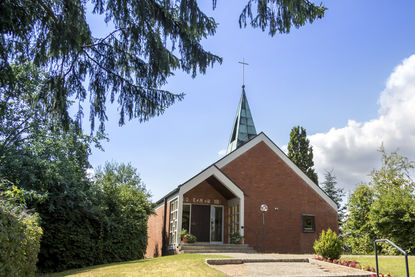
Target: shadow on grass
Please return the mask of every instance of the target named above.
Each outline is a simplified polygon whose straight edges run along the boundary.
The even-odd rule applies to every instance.
[[[67,276],[89,272],[95,269],[101,269],[115,267],[122,266],[126,266],[136,264],[144,264],[153,260],[151,259],[142,259],[138,260],[135,260],[123,262],[117,262],[105,264],[96,265],[77,269],[73,269],[62,272],[52,273],[41,274],[37,274],[36,276],[41,277],[54,277]]]
[[[91,266],[83,268],[69,270],[62,272],[48,274],[38,275],[40,277],[54,277],[69,276],[78,274],[82,274],[82,276],[131,276],[128,274],[136,274],[140,272],[151,272],[154,270],[167,270],[161,272],[163,276],[170,271],[184,270],[186,274],[191,273],[195,270],[200,270],[201,268],[194,269],[194,266],[198,267],[202,266],[202,269],[205,265],[207,270],[213,270],[203,263],[205,258],[227,258],[227,256],[217,255],[184,254],[173,255],[154,258],[135,260],[124,262],[118,262]]]

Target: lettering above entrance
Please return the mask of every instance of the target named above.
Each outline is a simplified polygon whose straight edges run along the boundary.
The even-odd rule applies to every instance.
[[[218,199],[201,198],[191,197],[184,197],[184,203],[201,204],[209,204],[218,205],[222,204],[220,200]]]

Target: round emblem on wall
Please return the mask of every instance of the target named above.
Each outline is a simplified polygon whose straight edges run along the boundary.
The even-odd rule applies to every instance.
[[[268,206],[266,204],[262,204],[260,208],[260,209],[262,212],[266,212],[268,210]]]

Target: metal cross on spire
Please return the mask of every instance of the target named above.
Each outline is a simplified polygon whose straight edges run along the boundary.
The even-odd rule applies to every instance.
[[[237,62],[241,64],[242,64],[243,70],[243,88],[245,86],[244,83],[244,69],[245,65],[249,65],[249,64],[244,62],[244,57],[242,62]]]

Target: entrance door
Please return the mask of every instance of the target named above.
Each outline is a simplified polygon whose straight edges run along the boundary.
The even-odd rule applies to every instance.
[[[215,242],[218,243],[223,242],[223,207],[221,206],[211,206],[211,213],[210,220],[211,218],[210,225],[210,230],[211,242]]]
[[[211,211],[210,206],[204,205],[192,205],[191,208],[191,234],[195,235],[197,239],[197,241],[202,242],[209,242],[209,233],[210,215]]]

